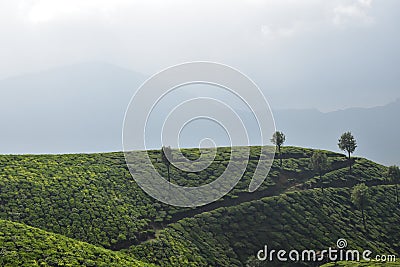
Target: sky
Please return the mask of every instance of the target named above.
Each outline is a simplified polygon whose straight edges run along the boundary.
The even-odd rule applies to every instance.
[[[324,111],[329,111],[353,107],[368,107],[387,104],[400,96],[400,58],[398,50],[400,43],[398,28],[400,20],[400,0],[250,0],[246,1],[226,0],[205,0],[199,1],[177,0],[108,0],[1,0],[0,8],[0,79],[82,62],[105,62],[144,74],[148,76],[171,65],[194,60],[214,61],[230,65],[242,71],[253,79],[262,89],[275,108],[314,108]]]

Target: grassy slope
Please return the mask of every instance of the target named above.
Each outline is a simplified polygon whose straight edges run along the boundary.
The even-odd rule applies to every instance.
[[[18,223],[2,220],[0,220],[0,266],[102,266],[106,267],[113,266],[119,266],[123,267],[130,266],[153,266],[153,265],[141,262],[128,255],[118,252],[112,251],[72,239]]]
[[[202,265],[217,263],[223,266],[244,264],[267,240],[273,240],[277,246],[288,243],[292,236],[300,238],[309,245],[331,244],[336,236],[325,237],[318,229],[312,239],[309,233],[315,219],[321,217],[321,222],[314,227],[326,227],[341,225],[353,219],[353,226],[342,229],[362,231],[356,225],[359,221],[358,213],[348,201],[348,189],[328,189],[326,198],[347,210],[348,217],[335,217],[334,207],[325,204],[322,209],[305,210],[308,205],[314,208],[321,206],[316,201],[321,198],[318,190],[301,191],[319,186],[319,178],[309,169],[309,159],[313,150],[294,147],[284,147],[282,168],[275,162],[267,179],[255,193],[250,194],[246,192],[260,149],[252,146],[250,161],[247,171],[236,187],[223,199],[210,205],[191,210],[171,207],[157,202],[148,196],[135,184],[127,170],[122,153],[64,155],[20,156],[0,156],[0,219],[16,221],[97,245],[118,249],[140,243],[149,238],[153,240],[131,250],[138,256],[163,265],[177,265],[186,266],[190,263]],[[362,181],[370,185],[387,183],[383,175],[387,168],[364,159],[357,159],[352,176],[347,175],[346,161],[343,155],[327,152],[332,167],[323,177],[324,187],[348,187]],[[199,173],[188,174],[172,169],[171,174],[173,182],[192,186],[209,182],[223,172],[229,157],[229,149],[220,148],[216,160],[209,168]],[[157,150],[148,152],[160,174],[166,172],[165,166],[158,160],[160,156]],[[382,241],[383,248],[398,248],[398,244],[391,244],[396,234],[388,233],[390,241]],[[390,216],[377,220],[378,226],[389,231]],[[182,151],[190,158],[196,158],[199,152],[195,149]],[[342,190],[345,196],[337,201],[335,190]],[[286,227],[304,230],[306,232],[286,232]],[[301,190],[277,198],[272,195]],[[286,199],[294,196],[293,205],[286,205]],[[373,231],[370,238],[379,240],[380,236]],[[355,238],[357,244],[364,244],[365,238]],[[155,230],[158,234],[158,239],[153,239]],[[136,162],[137,168],[140,171],[140,162]],[[168,225],[165,231],[158,231]],[[196,216],[191,219],[182,218]],[[281,213],[281,204],[284,208]]]
[[[52,155],[6,155],[0,156],[0,219],[22,222],[29,225],[98,245],[115,248],[122,247],[126,244],[136,244],[146,239],[154,234],[155,225],[162,225],[186,216],[187,209],[180,209],[165,205],[154,200],[141,190],[132,179],[127,169],[124,158],[122,153],[106,153],[102,154]],[[180,172],[173,168],[171,174],[173,182],[193,186],[208,182],[219,176],[224,170],[230,156],[229,149],[220,148],[215,162],[207,169],[198,173],[186,173]],[[291,183],[296,183],[295,179],[304,175],[314,177],[308,167],[311,150],[296,148],[286,148],[283,173],[292,177]],[[246,191],[259,155],[258,147],[253,147],[251,153],[251,159],[246,172],[236,187],[224,199],[235,199],[242,193]],[[267,178],[257,192],[264,192],[268,190],[278,192],[277,188],[272,187],[278,183],[282,183],[278,166],[274,163],[272,170]],[[162,173],[166,172],[164,164],[156,160],[160,158],[158,151],[148,151],[158,170]],[[198,157],[198,152],[194,149],[182,151],[190,158]],[[341,155],[331,153],[331,160],[344,163]],[[140,172],[140,160],[134,164]],[[287,177],[283,177],[286,183]]]
[[[122,153],[108,153],[106,154],[46,155],[0,156],[0,219],[16,221],[98,245],[109,247],[118,242],[122,242],[129,239],[135,242],[140,238],[142,234],[151,229],[149,223],[157,219],[163,220],[166,215],[165,206],[155,202],[149,197],[135,184],[126,168]]]
[[[223,208],[182,220],[169,226],[160,233],[158,238],[132,248],[131,251],[140,258],[166,266],[171,266],[171,260],[178,258],[184,259],[196,266],[241,266],[247,262],[255,263],[254,256],[266,243],[271,249],[301,250],[306,249],[323,249],[334,246],[338,238],[345,238],[349,243],[349,249],[370,249],[376,253],[399,254],[400,250],[400,211],[395,204],[395,197],[394,186],[375,186],[370,188],[372,205],[366,210],[368,230],[362,227],[360,212],[354,208],[350,201],[349,189],[337,189],[331,188],[325,189],[324,194],[318,189],[291,192],[275,197],[269,197],[227,208]],[[184,247],[194,253],[188,254],[179,248]]]

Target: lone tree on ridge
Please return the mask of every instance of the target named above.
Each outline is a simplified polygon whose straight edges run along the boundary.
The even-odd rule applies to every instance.
[[[351,132],[346,132],[341,135],[341,136],[338,143],[339,148],[343,151],[345,151],[348,153],[349,169],[350,174],[352,170],[351,154],[355,151],[356,147],[357,149],[357,144],[355,139]]]
[[[282,159],[281,148],[286,139],[286,138],[283,132],[277,131],[273,134],[273,135],[270,141],[275,145],[278,149],[280,160],[280,165],[282,168]]]

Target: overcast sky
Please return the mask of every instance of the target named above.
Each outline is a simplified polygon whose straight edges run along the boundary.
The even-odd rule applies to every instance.
[[[148,75],[174,64],[195,60],[211,60],[231,65],[246,73],[260,85],[275,107],[291,108],[317,108],[325,111],[355,106],[372,106],[384,104],[400,97],[400,59],[399,52],[400,0],[256,0],[240,1],[228,0],[174,1],[135,0],[0,0],[0,79],[29,72],[36,72],[60,66],[82,62],[103,61]]]

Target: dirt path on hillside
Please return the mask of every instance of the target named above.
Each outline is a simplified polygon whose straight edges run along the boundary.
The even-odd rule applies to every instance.
[[[169,225],[185,218],[190,218],[202,213],[211,211],[219,208],[239,205],[243,203],[252,201],[267,197],[279,196],[281,194],[291,190],[308,190],[316,188],[318,186],[305,187],[303,183],[314,177],[315,173],[311,171],[304,171],[299,174],[288,171],[281,170],[279,176],[274,185],[263,191],[247,192],[241,192],[237,194],[237,198],[231,198],[227,197],[221,201],[214,202],[200,207],[187,210],[173,214],[170,220],[160,223],[152,222],[151,225],[155,233],[163,229]],[[139,242],[135,242],[135,243],[127,241],[116,245],[111,249],[116,250],[125,249],[133,245],[138,245],[156,238],[155,235],[144,235],[139,237]],[[334,163],[326,173],[348,167],[348,161],[343,161]],[[295,177],[297,179],[289,179]]]

